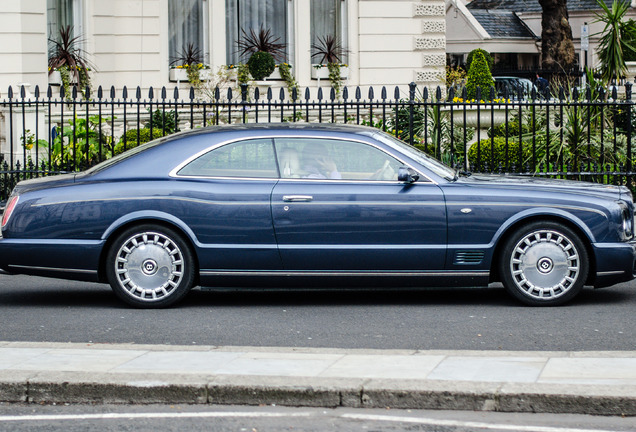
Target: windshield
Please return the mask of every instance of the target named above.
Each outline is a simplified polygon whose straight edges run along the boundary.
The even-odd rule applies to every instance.
[[[413,146],[407,144],[403,142],[391,135],[381,131],[377,131],[380,133],[377,136],[379,140],[386,144],[396,147],[408,154],[412,158],[440,177],[452,181],[456,178],[456,171],[444,164],[433,158],[424,152]]]

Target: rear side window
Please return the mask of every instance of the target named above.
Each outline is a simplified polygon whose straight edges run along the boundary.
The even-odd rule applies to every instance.
[[[216,148],[198,157],[179,170],[178,175],[186,176],[250,178],[278,178],[278,173],[272,139],[255,139],[231,143]]]

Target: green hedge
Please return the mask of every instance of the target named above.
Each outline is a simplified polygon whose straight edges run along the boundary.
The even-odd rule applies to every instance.
[[[471,165],[477,166],[478,162],[478,149],[480,152],[480,157],[479,159],[480,167],[484,167],[487,164],[490,169],[496,170],[499,165],[506,168],[506,146],[508,157],[508,166],[514,165],[519,167],[519,147],[518,140],[509,139],[507,145],[504,137],[494,137],[494,158],[491,157],[492,139],[488,138],[482,140],[478,143],[474,143],[470,148],[468,152],[468,158]],[[531,150],[525,142],[523,148],[522,162],[525,163],[531,155]]]
[[[144,128],[140,129],[132,129],[128,130],[115,147],[114,150],[114,156],[141,144],[154,140],[163,136],[162,130],[158,129],[152,129],[152,138],[151,135],[151,130],[148,128]],[[137,134],[139,131],[139,141],[137,141]]]

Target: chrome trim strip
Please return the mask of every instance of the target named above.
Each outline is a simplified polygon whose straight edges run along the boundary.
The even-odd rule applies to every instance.
[[[13,265],[9,265],[6,267],[12,268],[31,269],[36,270],[51,271],[64,272],[68,272],[88,274],[97,274],[97,270],[78,269],[60,268],[33,266]]]
[[[597,272],[596,275],[599,276],[604,276],[619,275],[627,273],[628,272],[620,270],[618,271],[613,271]]]
[[[218,271],[214,270],[203,270],[199,273],[204,276],[299,276],[345,276],[349,277],[364,276],[390,276],[425,277],[430,276],[434,277],[447,276],[465,276],[470,277],[485,276],[489,276],[490,272],[488,270],[467,272],[452,272],[398,271],[304,271],[288,271],[284,270],[272,271],[255,271],[233,270]]]

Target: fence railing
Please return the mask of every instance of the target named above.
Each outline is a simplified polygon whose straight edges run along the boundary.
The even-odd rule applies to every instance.
[[[16,182],[25,179],[85,169],[141,143],[185,129],[228,123],[305,121],[364,124],[381,129],[425,151],[446,163],[469,171],[573,179],[634,186],[632,138],[635,122],[631,83],[608,92],[600,89],[546,91],[542,94],[496,94],[492,88],[482,96],[478,88],[477,101],[467,101],[465,91],[459,96],[450,90],[419,88],[411,82],[408,92],[382,87],[378,93],[373,87],[365,89],[344,87],[339,95],[332,89],[300,92],[296,89],[252,89],[244,85],[238,89],[214,90],[212,96],[204,99],[192,88],[183,98],[177,87],[169,93],[164,86],[157,95],[152,87],[144,97],[140,88],[131,96],[125,87],[119,96],[113,87],[107,94],[100,88],[87,99],[75,87],[70,95],[58,94],[49,86],[45,95],[37,89],[30,95],[23,86],[17,96],[10,87],[6,98],[0,101],[0,202],[5,200]]]

